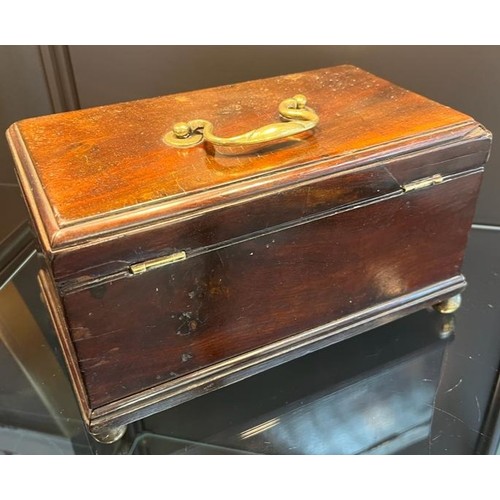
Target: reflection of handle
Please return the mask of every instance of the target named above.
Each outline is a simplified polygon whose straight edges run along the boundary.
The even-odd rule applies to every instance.
[[[199,119],[175,124],[172,131],[167,133],[162,139],[169,146],[180,148],[188,148],[206,141],[216,146],[253,146],[270,142],[304,132],[313,128],[319,123],[319,116],[310,108],[306,107],[306,98],[302,95],[297,95],[292,98],[282,101],[279,106],[280,117],[285,121],[263,126],[240,135],[225,138],[216,136],[213,132],[214,127],[211,122]]]

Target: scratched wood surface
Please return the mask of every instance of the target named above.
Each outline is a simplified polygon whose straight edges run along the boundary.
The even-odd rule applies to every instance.
[[[467,140],[432,149],[400,156],[368,169],[362,168],[342,171],[304,184],[298,183],[258,198],[254,198],[206,212],[198,212],[195,217],[181,217],[176,220],[158,221],[135,231],[128,231],[118,237],[94,241],[86,245],[78,245],[54,254],[51,265],[54,276],[61,284],[86,281],[112,273],[127,272],[130,264],[183,250],[188,252],[234,239],[269,230],[275,226],[307,219],[317,214],[337,209],[347,204],[376,198],[401,189],[401,185],[421,177],[435,174],[438,170],[443,175],[456,174],[484,164],[488,156],[491,140],[483,130],[477,129]]]
[[[403,89],[352,66],[341,66],[332,68],[180,94],[24,120],[14,125],[7,134],[17,159],[21,180],[37,224],[45,234],[42,243],[47,251],[79,241],[89,241],[106,233],[181,212],[212,206],[239,196],[252,196],[264,189],[283,185],[311,175],[324,175],[326,159],[330,161],[330,168],[340,168],[359,157],[381,157],[399,152],[418,149],[430,144],[464,137],[476,124],[468,116]],[[234,157],[211,154],[202,145],[186,151],[172,148],[162,143],[162,136],[178,121],[201,118],[214,122],[217,135],[231,136],[278,120],[277,107],[280,101],[297,93],[304,93],[320,117],[320,123],[312,136],[298,138],[281,147],[261,153]],[[289,176],[290,169],[297,171],[295,178]]]
[[[189,253],[238,238],[247,238],[260,232],[274,230],[284,224],[294,224],[333,209],[339,209],[343,206],[377,198],[399,190],[400,186],[383,166],[355,172],[349,172],[309,184],[297,186],[287,190],[281,190],[271,195],[208,212],[193,218],[181,219],[175,222],[145,228],[140,231],[131,232],[119,238],[108,239],[97,245],[79,246],[56,255],[52,264],[55,278],[71,286],[77,282],[87,282],[94,278],[118,272],[128,273],[129,266],[140,261],[183,250]]]
[[[379,202],[203,254],[143,275],[123,279],[65,295],[63,300],[72,338],[91,404],[94,408],[223,360],[318,326],[459,274],[481,177],[479,172],[421,191],[404,194]]]
[[[21,185],[50,271],[45,275],[63,309],[54,308],[56,323],[69,326],[66,355],[89,414],[108,405],[118,407],[117,415],[128,411],[120,406],[121,398],[135,398],[140,407],[141,393],[225,360],[229,363],[237,356],[257,349],[347,316],[355,329],[355,314],[386,301],[417,295],[421,289],[458,277],[477,197],[482,167],[489,154],[491,135],[469,117],[348,65],[300,74],[26,120],[14,125],[7,131]],[[176,122],[203,117],[214,122],[218,135],[234,135],[276,120],[279,101],[303,92],[320,117],[320,125],[312,135],[297,137],[277,147],[239,157],[219,155],[202,146],[189,150],[176,150],[163,144],[161,137]],[[140,275],[131,275],[129,265],[180,250],[186,251],[187,260]],[[443,184],[405,193],[403,184],[439,173],[445,178]]]

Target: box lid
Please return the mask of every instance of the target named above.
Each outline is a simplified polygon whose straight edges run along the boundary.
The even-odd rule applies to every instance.
[[[472,118],[394,85],[351,65],[331,68],[185,93],[23,120],[11,126],[7,134],[16,161],[19,178],[45,250],[51,251],[109,236],[156,221],[193,213],[261,194],[271,189],[360,165],[463,138],[478,126]],[[236,156],[219,154],[202,144],[189,149],[180,149],[168,145],[162,140],[174,123],[195,119],[210,119],[218,136],[233,136],[277,121],[277,107],[281,100],[303,93],[319,117],[319,123],[312,134],[296,136],[284,144],[269,149]]]

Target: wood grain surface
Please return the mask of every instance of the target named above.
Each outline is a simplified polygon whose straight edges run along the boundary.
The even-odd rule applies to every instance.
[[[308,219],[319,214],[364,201],[377,199],[402,189],[385,167],[380,166],[372,169],[345,172],[313,183],[298,184],[287,190],[283,189],[272,194],[204,213],[192,218],[180,218],[174,222],[154,224],[137,231],[131,231],[119,238],[105,239],[98,244],[80,245],[54,255],[52,266],[54,274],[63,289],[91,282],[94,278],[120,272],[128,273],[128,267],[132,264],[148,259],[182,250],[188,253],[196,252],[210,246],[224,244],[236,238],[247,238],[285,224],[305,223]]]
[[[360,163],[463,138],[477,125],[470,117],[403,89],[352,66],[341,66],[332,68],[186,93],[24,120],[11,127],[8,137],[16,158],[21,182],[43,239],[46,252],[156,220],[213,206],[251,196],[295,182],[324,175]],[[298,138],[271,150],[240,156],[215,155],[202,146],[187,150],[171,148],[162,142],[162,136],[178,121],[200,118],[212,120],[219,135],[233,135],[277,120],[277,107],[280,101],[297,93],[304,93],[320,117],[320,124],[311,136]]]
[[[308,351],[310,344],[327,345],[335,333],[322,331],[334,323],[347,325],[341,335],[347,336],[417,308],[462,289],[464,282],[460,269],[482,176],[482,168],[489,155],[491,134],[471,118],[349,65],[311,72],[25,120],[11,126],[7,135],[17,167],[17,174],[50,272],[42,273],[41,280],[88,425],[106,426],[148,413],[150,408],[176,404],[213,388],[212,375],[223,385]],[[182,151],[163,144],[162,137],[175,122],[201,118],[213,121],[217,135],[234,135],[276,121],[279,101],[301,92],[321,117],[315,133],[295,137],[277,146],[238,156],[221,155],[204,146]],[[186,252],[187,260],[133,276],[130,265],[179,251]],[[405,184],[440,173],[442,183],[407,193]],[[271,361],[263,351],[276,353]]]
[[[212,251],[133,278],[126,278],[66,295],[63,300],[70,331],[88,392],[91,408],[97,407],[155,385],[353,313],[357,311],[458,275],[472,218],[481,176],[479,172],[460,177],[429,189],[398,195],[392,198]]]
[[[459,173],[484,164],[489,153],[490,139],[482,129],[476,128],[466,140],[433,147],[426,150],[398,156],[390,160],[379,162],[370,168],[359,167],[334,173],[305,183],[297,175],[292,185],[260,196],[218,207],[213,210],[199,211],[194,215],[156,222],[135,230],[129,230],[117,237],[98,238],[86,244],[81,244],[53,253],[51,261],[52,271],[62,289],[89,282],[101,276],[116,273],[127,273],[129,265],[178,251],[190,252],[236,238],[246,237],[279,225],[300,221],[304,222],[319,213],[339,209],[346,205],[377,198],[402,189],[402,185],[418,178],[419,173],[429,176],[438,172],[443,175]]]

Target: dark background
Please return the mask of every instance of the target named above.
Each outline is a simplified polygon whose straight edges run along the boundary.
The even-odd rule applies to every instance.
[[[494,138],[500,133],[500,47],[476,46],[215,46],[0,46],[0,128],[5,130],[12,122],[27,117],[148,97],[342,64],[354,64],[416,92],[471,115],[492,131],[494,139],[492,155],[486,171],[475,219],[476,223],[500,225],[500,213],[497,189],[500,179],[500,171],[496,168],[500,158],[500,147]],[[14,186],[16,182],[6,140],[2,137],[0,144],[0,186]]]

